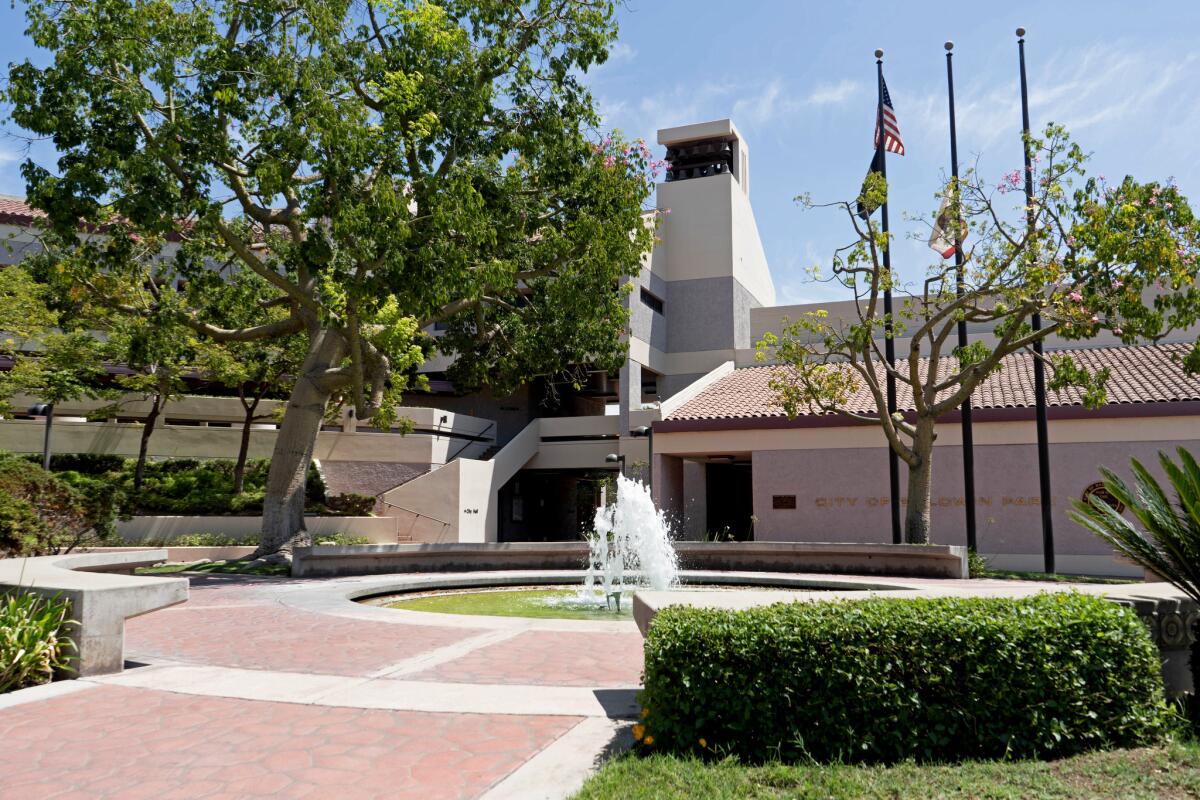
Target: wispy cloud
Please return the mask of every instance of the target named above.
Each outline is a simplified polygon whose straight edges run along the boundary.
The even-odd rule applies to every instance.
[[[1163,124],[1162,116],[1150,112],[1191,79],[1199,58],[1195,53],[1169,64],[1143,50],[1109,44],[1083,50],[1059,52],[1030,76],[1030,110],[1035,130],[1050,121],[1062,123],[1073,132],[1104,125],[1153,118],[1157,127]],[[976,80],[960,88],[956,97],[956,112],[960,144],[979,152],[1019,129],[1020,103],[1016,74],[998,83]],[[902,126],[908,118],[917,132],[931,141],[944,141],[948,128],[944,88],[923,95],[899,96]]]
[[[757,93],[740,97],[732,106],[732,117],[740,123],[752,126],[765,124],[782,113],[786,113],[792,105],[783,95],[782,81],[777,78],[761,87]]]
[[[807,103],[814,106],[841,105],[845,103],[860,92],[863,88],[862,84],[853,80],[845,79],[835,84],[821,84],[812,90],[806,99]]]

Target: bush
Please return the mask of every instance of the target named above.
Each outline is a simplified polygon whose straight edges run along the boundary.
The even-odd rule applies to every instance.
[[[732,754],[751,760],[815,758],[852,761],[943,760],[977,757],[1060,756],[1102,746],[1130,746],[1152,741],[1162,734],[1167,718],[1158,652],[1135,613],[1105,600],[1072,593],[1056,593],[1018,599],[996,598],[913,599],[873,598],[858,601],[795,603],[736,612],[668,606],[653,621],[645,645],[644,732],[656,749]]]
[[[69,605],[67,601],[56,598],[49,600],[34,594],[10,594],[0,597],[0,694],[30,686],[50,682],[55,672],[67,669],[67,662],[74,651],[74,645],[65,634],[66,627],[75,623],[67,620]]]
[[[212,533],[194,533],[179,536],[165,544],[169,546],[193,547],[255,546],[259,543],[260,535],[251,535],[238,537]]]
[[[130,512],[135,514],[192,515],[226,515],[235,514],[256,515],[261,513],[270,461],[266,459],[254,459],[247,463],[242,494],[233,494],[233,477],[235,462],[226,460],[173,459],[147,463],[140,493],[132,496],[133,462],[129,462],[124,470],[114,476],[117,487],[131,496]],[[310,467],[306,488],[306,503],[310,510],[320,510],[324,501],[324,489],[314,466]]]
[[[313,544],[329,544],[341,546],[362,545],[370,544],[370,538],[363,536],[357,536],[340,532],[331,534],[312,535]]]
[[[75,453],[51,454],[50,465],[50,471],[55,472],[70,471],[95,476],[122,471],[126,465],[126,459],[122,456],[110,454]],[[42,464],[42,455],[27,455],[26,459],[38,465]]]
[[[44,555],[71,551],[77,547],[103,545],[115,535],[115,525],[121,500],[121,493],[113,491],[106,481],[73,473],[50,473],[20,457],[0,454],[0,554],[16,557]]]
[[[328,510],[335,514],[350,516],[368,516],[372,514],[376,501],[375,496],[353,493],[344,493],[336,495],[328,496],[325,503]]]

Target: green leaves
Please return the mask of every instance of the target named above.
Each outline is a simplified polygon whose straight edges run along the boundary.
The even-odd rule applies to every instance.
[[[1192,454],[1180,446],[1177,452],[1179,459],[1178,465],[1165,453],[1159,453],[1159,462],[1175,494],[1175,503],[1171,502],[1157,479],[1136,459],[1130,460],[1136,488],[1132,488],[1113,471],[1101,467],[1105,488],[1114,500],[1132,512],[1132,520],[1094,493],[1085,502],[1076,500],[1070,517],[1114,547],[1121,554],[1160,575],[1200,604],[1200,468]]]
[[[657,615],[646,639],[645,729],[665,751],[731,754],[750,760],[949,760],[985,757],[1051,757],[1107,746],[1134,746],[1162,735],[1166,719],[1158,654],[1136,615],[1104,599],[1060,592],[1021,599],[888,599],[784,604],[741,612],[671,607]],[[700,738],[709,746],[697,751]]]
[[[67,618],[70,608],[68,600],[58,598],[45,598],[37,594],[15,592],[0,596],[0,695],[10,691],[50,682],[56,673],[66,670],[75,647],[68,635],[68,630],[76,625]]]

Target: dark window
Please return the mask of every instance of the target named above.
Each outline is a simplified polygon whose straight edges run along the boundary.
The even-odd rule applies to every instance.
[[[772,495],[772,509],[791,509],[793,510],[797,508],[796,495]]]
[[[653,294],[645,288],[641,286],[640,293],[640,298],[643,303],[654,311],[660,314],[664,314],[664,303],[662,299]]]

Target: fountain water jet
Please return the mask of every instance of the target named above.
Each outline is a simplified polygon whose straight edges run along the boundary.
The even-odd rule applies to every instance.
[[[662,512],[655,507],[649,489],[641,482],[622,476],[617,477],[617,499],[614,505],[597,509],[594,526],[596,532],[589,538],[590,554],[582,595],[589,599],[597,597],[597,589],[602,590],[605,602],[614,597],[619,608],[621,593],[642,584],[656,590],[666,590],[677,582],[678,559],[671,541],[669,526]]]

